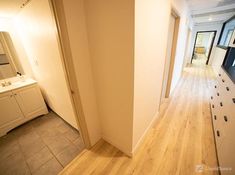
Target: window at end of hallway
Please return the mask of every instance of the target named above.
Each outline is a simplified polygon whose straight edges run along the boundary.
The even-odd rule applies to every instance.
[[[218,44],[220,46],[224,47],[228,47],[230,41],[234,31],[235,27],[235,16],[234,16],[231,18],[223,24],[223,26],[222,30]]]

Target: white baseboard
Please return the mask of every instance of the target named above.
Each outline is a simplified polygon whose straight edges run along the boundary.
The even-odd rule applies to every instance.
[[[104,135],[102,135],[102,137],[105,141],[109,143],[121,151],[125,154],[130,157],[133,157],[137,151],[139,147],[140,147],[148,133],[153,126],[153,125],[158,117],[159,113],[158,111],[154,116],[148,127],[147,127],[139,140],[132,151],[129,151],[124,148],[120,145],[119,144],[112,141],[107,137]]]
[[[117,143],[114,142],[109,139],[107,139],[109,138],[103,135],[102,136],[103,140],[104,140],[112,145],[121,151],[129,157],[132,157],[132,153],[128,151]]]
[[[145,130],[141,137],[137,143],[134,147],[132,151],[131,156],[134,156],[138,150],[139,148],[142,144],[145,139],[145,138],[148,134],[150,130],[153,126],[155,124],[157,117],[158,119],[159,111],[157,112],[156,113],[153,118],[149,125]]]

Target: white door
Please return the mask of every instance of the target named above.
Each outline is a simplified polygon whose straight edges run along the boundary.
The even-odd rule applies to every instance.
[[[36,85],[32,85],[34,86],[31,86],[16,90],[13,91],[13,93],[24,115],[27,118],[31,118],[37,116],[37,114],[41,112],[43,110],[41,109],[46,109],[46,107],[42,96],[39,87]]]
[[[23,119],[23,115],[18,105],[16,100],[11,92],[8,93],[0,94],[0,129],[1,129],[7,125],[11,125],[10,124],[22,119]]]

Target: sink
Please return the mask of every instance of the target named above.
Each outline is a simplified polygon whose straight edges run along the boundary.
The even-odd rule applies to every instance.
[[[22,80],[23,79],[19,79],[15,81],[11,81],[11,85],[7,85],[3,87],[4,86],[0,86],[0,93],[8,92],[9,91],[23,87],[31,85],[37,83],[36,81],[30,78],[29,78]]]

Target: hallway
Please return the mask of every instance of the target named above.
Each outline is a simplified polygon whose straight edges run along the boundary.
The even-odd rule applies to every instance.
[[[122,175],[127,174],[145,174],[174,175],[178,174],[182,175],[205,174],[219,174],[216,170],[217,164],[214,139],[212,127],[211,116],[209,105],[209,98],[210,92],[209,87],[214,83],[214,75],[212,69],[207,66],[194,65],[185,68],[183,75],[171,98],[167,109],[162,108],[157,123],[150,131],[147,135],[146,139],[132,159],[129,158],[108,143],[101,141],[90,150],[85,150],[66,167],[60,174],[82,174],[86,175],[91,174],[118,174]]]

